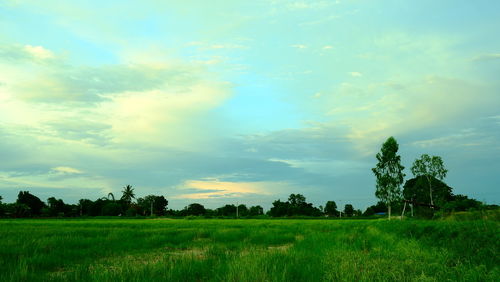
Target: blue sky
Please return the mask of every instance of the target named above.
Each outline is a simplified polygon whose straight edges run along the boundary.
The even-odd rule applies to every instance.
[[[389,135],[397,138],[408,180],[412,162],[423,153],[441,156],[450,172],[445,180],[455,191],[491,203],[499,204],[500,168],[500,36],[500,5],[493,1],[270,1],[61,1],[0,1],[0,194],[7,201],[14,201],[19,190],[28,190],[45,200],[52,195],[72,203],[81,198],[97,199],[110,192],[119,194],[124,185],[133,185],[138,196],[161,194],[169,199],[171,208],[179,208],[196,201],[212,208],[228,203],[260,204],[268,208],[273,200],[286,198],[291,193],[302,193],[317,206],[331,200],[361,208],[375,203],[375,181],[370,169],[376,164],[375,155]]]

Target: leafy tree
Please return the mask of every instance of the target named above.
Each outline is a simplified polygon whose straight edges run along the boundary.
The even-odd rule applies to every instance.
[[[90,211],[93,204],[93,203],[91,200],[87,199],[80,199],[78,203],[79,212],[78,212],[80,216],[86,215],[90,215]]]
[[[420,176],[424,176],[427,180],[429,188],[430,204],[434,206],[433,192],[433,188],[431,178],[435,178],[441,180],[442,180],[446,177],[447,171],[444,167],[444,164],[440,156],[431,156],[424,154],[413,163],[411,170],[414,176],[416,177]]]
[[[374,215],[374,214],[383,212],[387,211],[387,205],[382,201],[378,201],[376,205],[373,205],[367,208],[363,214],[363,215],[368,216]]]
[[[337,210],[337,206],[335,202],[336,201],[327,201],[327,203],[325,205],[324,211],[327,215],[331,217],[333,216],[337,216],[338,212]]]
[[[318,216],[322,213],[321,212],[318,208],[313,207],[312,203],[308,203],[307,204],[306,199],[303,195],[299,194],[291,194],[289,197],[288,202],[289,204],[288,215],[299,215],[314,216]]]
[[[277,200],[272,203],[273,207],[268,211],[269,215],[273,217],[280,217],[285,216],[288,214],[289,204],[290,206],[289,202],[283,202],[279,200]]]
[[[298,207],[305,204],[306,202],[306,197],[300,194],[290,194],[288,201],[292,207]]]
[[[29,214],[32,215],[41,215],[41,213],[42,209],[45,205],[46,204],[37,197],[29,193],[29,191],[20,191],[18,195],[18,199],[17,199],[16,203],[21,204],[25,204],[28,208],[29,206]]]
[[[321,211],[310,203],[306,203],[306,198],[300,194],[291,194],[287,202],[282,202],[279,200],[273,202],[273,206],[268,213],[269,215],[274,217],[289,216],[299,215],[312,216],[321,216]]]
[[[389,137],[383,145],[382,144],[381,152],[377,153],[376,157],[378,161],[377,165],[372,170],[376,177],[376,191],[375,193],[376,197],[383,201],[388,207],[389,220],[391,217],[391,204],[397,201],[401,198],[401,186],[403,182],[405,174],[403,172],[404,168],[401,164],[401,157],[397,154],[399,146],[394,137]]]
[[[206,212],[206,210],[204,206],[198,203],[191,203],[186,209],[186,215],[192,215],[197,216],[204,215]]]
[[[427,203],[430,196],[429,191],[428,179],[430,179],[431,184],[433,192],[433,196],[434,204],[440,207],[446,203],[452,200],[453,196],[452,192],[452,188],[440,180],[433,177],[428,178],[422,175],[408,180],[405,183],[403,187],[403,194],[404,198],[412,202],[419,203]]]
[[[344,208],[344,212],[347,217],[352,217],[354,214],[354,209],[352,205],[350,204],[346,204]]]
[[[230,205],[226,205],[222,207],[218,208],[217,209],[217,215],[222,216],[236,216],[236,206],[232,204]]]
[[[149,195],[143,198],[139,198],[137,201],[138,206],[140,206],[144,214],[166,215],[166,208],[168,205],[168,200],[165,199],[164,196]]]
[[[65,213],[66,206],[62,199],[57,199],[53,197],[51,197],[47,199],[48,207],[48,212],[50,216],[53,216],[64,215]]]
[[[242,204],[241,204],[239,205],[238,206],[238,216],[248,216],[249,211],[246,205]]]
[[[249,209],[249,214],[247,215],[251,216],[255,216],[262,215],[263,213],[263,208],[259,205],[255,206],[251,206]]]
[[[133,189],[131,185],[125,185],[127,186],[123,187],[121,200],[125,202],[128,206],[129,205],[132,203],[132,199],[135,199],[134,188]]]

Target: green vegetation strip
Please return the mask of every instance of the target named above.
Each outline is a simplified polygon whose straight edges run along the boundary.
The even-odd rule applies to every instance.
[[[341,221],[323,220],[176,220],[79,219],[75,220],[0,220],[0,281],[253,281],[462,281],[500,281],[498,220],[450,221],[427,221],[345,220]]]

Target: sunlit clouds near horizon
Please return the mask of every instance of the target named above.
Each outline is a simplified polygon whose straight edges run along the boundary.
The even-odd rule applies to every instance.
[[[268,208],[275,199],[286,199],[290,193],[301,193],[317,206],[331,199],[361,209],[375,203],[375,180],[371,171],[381,144],[391,135],[398,141],[407,179],[411,178],[410,165],[423,153],[442,156],[449,173],[445,181],[456,193],[465,194],[488,203],[500,203],[500,39],[497,35],[500,24],[500,4],[493,1],[297,1],[268,1],[5,1],[0,4],[0,184],[0,194],[6,202],[14,201],[20,190],[27,190],[44,200],[52,196],[70,203],[82,198],[97,199],[111,192],[119,194],[123,186],[132,184],[138,197],[154,194],[167,197],[170,208],[181,208],[196,201],[212,208],[231,203],[259,204]]]

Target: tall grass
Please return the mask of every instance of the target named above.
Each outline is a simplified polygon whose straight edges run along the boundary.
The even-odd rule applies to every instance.
[[[354,221],[298,220],[139,220],[88,219],[80,220],[0,220],[0,281],[208,281],[319,281],[323,280],[344,281],[500,281],[498,221],[490,220],[456,221],[414,221],[358,220]]]

